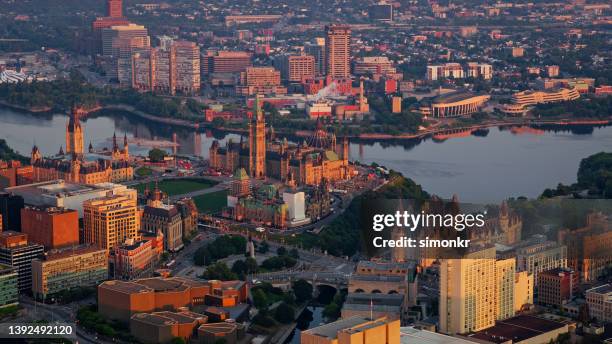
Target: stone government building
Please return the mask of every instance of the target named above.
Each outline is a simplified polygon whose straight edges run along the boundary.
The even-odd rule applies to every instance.
[[[66,152],[61,146],[58,154],[53,157],[43,157],[38,147],[34,145],[31,152],[32,179],[34,183],[60,179],[73,183],[94,184],[108,182],[116,183],[133,179],[133,168],[129,162],[130,157],[128,147],[127,136],[124,136],[123,149],[119,148],[116,135],[113,136],[113,146],[111,151],[105,150],[95,153],[91,142],[87,154],[84,150],[84,139],[83,130],[79,118],[86,112],[81,108],[73,106],[66,128]]]
[[[349,165],[348,159],[349,153],[349,144],[348,139],[344,138],[341,144],[337,144],[336,135],[325,132],[320,122],[315,133],[301,144],[291,144],[285,139],[279,140],[275,139],[273,128],[268,129],[269,134],[266,138],[265,120],[259,99],[256,99],[254,106],[254,113],[249,124],[249,140],[248,144],[241,139],[239,143],[229,140],[225,147],[221,147],[218,141],[214,141],[210,148],[210,165],[214,169],[231,172],[243,167],[251,177],[262,179],[266,177],[277,179],[288,185],[318,185],[324,180],[331,181],[349,179],[353,173],[353,167]]]

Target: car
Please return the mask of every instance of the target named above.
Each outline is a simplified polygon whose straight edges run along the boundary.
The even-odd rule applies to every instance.
[[[255,231],[260,232],[258,233],[262,233],[265,232],[265,228],[261,227],[257,227],[256,229],[255,227]]]

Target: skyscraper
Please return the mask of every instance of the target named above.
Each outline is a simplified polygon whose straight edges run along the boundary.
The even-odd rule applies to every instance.
[[[327,36],[325,49],[326,57],[326,69],[327,75],[335,79],[348,78],[350,75],[350,41],[351,31],[349,26],[341,25],[331,25],[326,27],[326,34]]]
[[[249,124],[249,167],[251,176],[255,178],[261,179],[265,178],[266,174],[265,168],[266,166],[266,149],[265,144],[266,140],[265,129],[265,121],[263,112],[261,108],[260,99],[257,95],[254,104],[254,110],[253,117]]]
[[[139,239],[140,222],[135,198],[123,195],[115,195],[86,201],[83,205],[84,242],[96,244],[98,247],[106,249],[108,252],[118,245],[123,244],[126,239]]]
[[[111,18],[119,18],[123,17],[122,12],[122,0],[108,0],[107,3],[107,16]]]
[[[496,251],[494,247],[476,248],[459,259],[443,259],[440,268],[440,299],[439,303],[440,325],[440,332],[451,334],[464,333],[482,330],[494,326],[496,320],[503,320],[515,316],[515,287],[524,290],[528,280],[515,281],[517,276],[515,272],[516,258],[496,259]],[[521,293],[521,300],[528,299],[528,290]]]
[[[176,66],[176,89],[182,92],[191,94],[199,92],[200,88],[200,52],[199,47],[196,43],[187,41],[176,41],[172,43],[171,48],[175,50]]]

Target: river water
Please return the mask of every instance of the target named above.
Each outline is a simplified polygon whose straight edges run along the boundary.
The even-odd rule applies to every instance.
[[[351,142],[350,159],[368,163],[375,162],[401,172],[423,186],[426,191],[447,198],[456,193],[462,202],[498,202],[505,198],[518,196],[537,197],[545,188],[554,187],[560,182],[567,184],[576,182],[576,173],[581,159],[597,152],[604,151],[612,152],[612,127],[562,127],[550,127],[545,130],[516,130],[493,128],[475,135],[453,138],[440,142],[429,139],[398,142]],[[208,149],[215,138],[223,142],[229,139],[238,140],[240,136],[213,131],[197,132],[188,129],[155,123],[123,114],[91,116],[83,121],[86,147],[91,141],[96,149],[111,146],[111,139],[114,131],[121,139],[125,132],[130,139],[173,141],[176,136],[177,153],[208,157]],[[55,154],[65,142],[65,129],[67,116],[62,114],[45,115],[16,112],[8,109],[0,109],[0,138],[4,138],[10,146],[23,154],[28,155],[33,144],[37,144],[44,155]],[[132,154],[146,154],[150,147],[140,146],[135,142],[129,146]]]

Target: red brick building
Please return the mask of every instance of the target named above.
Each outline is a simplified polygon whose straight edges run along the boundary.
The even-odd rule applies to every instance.
[[[28,235],[30,241],[44,246],[45,250],[55,249],[79,244],[79,231],[78,212],[75,210],[51,207],[43,208],[28,207],[21,209],[21,214],[22,232]]]

